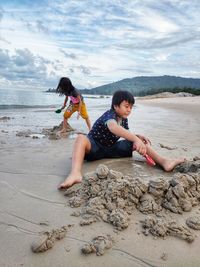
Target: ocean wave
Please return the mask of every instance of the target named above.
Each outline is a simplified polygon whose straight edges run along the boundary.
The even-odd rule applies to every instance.
[[[54,105],[20,105],[13,104],[9,105],[0,105],[0,110],[7,109],[27,109],[31,108],[29,109],[34,108],[55,108],[58,106]]]

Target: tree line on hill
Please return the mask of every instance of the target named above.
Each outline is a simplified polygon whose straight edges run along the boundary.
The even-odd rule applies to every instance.
[[[135,96],[141,96],[152,95],[165,92],[178,93],[182,92],[189,93],[195,95],[200,95],[200,89],[188,87],[176,87],[172,88],[160,88],[152,89],[154,88],[147,90],[149,91],[143,90],[142,90],[136,93]]]
[[[107,84],[90,89],[81,90],[82,93],[87,94],[111,95],[117,90],[127,90],[131,92],[136,96],[142,96],[159,93],[167,91],[176,93],[183,92],[191,93],[195,95],[200,95],[200,79],[196,78],[187,78],[165,75],[163,76],[143,76],[131,78],[127,78],[119,81]]]
[[[152,95],[165,92],[178,93],[182,92],[189,93],[195,95],[200,95],[200,88],[182,87],[174,86],[176,87],[168,88],[169,87],[163,88],[151,88],[147,90],[134,90],[123,88],[123,90],[126,90],[131,92],[136,96],[141,96]],[[82,94],[86,94],[97,95],[95,94],[104,95],[111,95],[117,90],[118,90],[122,89],[122,88],[117,88],[119,89],[109,90],[104,90],[96,92],[95,90],[91,89],[86,89],[80,90]]]
[[[90,89],[80,89],[82,94],[99,95],[113,95],[114,92],[118,90],[127,90],[131,92],[136,96],[142,96],[155,94],[164,92],[169,91],[167,92],[177,93],[181,92],[190,93],[196,95],[200,95],[200,78],[188,78],[173,76],[165,75],[163,76],[143,76],[128,78],[115,82],[107,84]],[[46,92],[55,92],[55,89],[50,89]]]

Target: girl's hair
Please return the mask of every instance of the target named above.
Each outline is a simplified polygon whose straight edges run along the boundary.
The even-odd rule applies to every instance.
[[[66,77],[62,77],[59,82],[56,90],[56,93],[60,93],[60,95],[62,95],[70,93],[75,90],[75,88],[72,84],[71,80],[70,79]]]
[[[115,92],[112,98],[111,110],[112,109],[114,109],[114,106],[119,106],[123,101],[127,101],[128,103],[133,105],[135,102],[134,96],[133,96],[131,92],[127,91],[119,90]]]

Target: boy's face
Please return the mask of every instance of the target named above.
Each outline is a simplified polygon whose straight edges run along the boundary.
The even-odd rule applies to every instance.
[[[123,118],[127,118],[130,114],[132,110],[133,105],[124,100],[124,101],[121,102],[119,106],[114,105],[116,106],[114,106],[115,111],[119,117]]]

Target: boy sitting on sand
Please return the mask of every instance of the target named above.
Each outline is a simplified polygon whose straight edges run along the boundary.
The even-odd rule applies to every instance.
[[[144,136],[131,133],[129,130],[127,117],[129,116],[135,102],[133,95],[127,91],[116,91],[113,96],[112,101],[111,109],[105,112],[95,123],[87,136],[80,134],[75,141],[72,158],[72,168],[70,173],[64,182],[59,185],[58,189],[65,189],[70,187],[76,183],[80,183],[82,179],[82,175],[81,173],[83,161],[84,159],[90,161],[96,160],[104,158],[108,158],[131,157],[134,150],[143,156],[148,155],[167,172],[172,171],[176,165],[184,162],[184,159],[169,159],[161,156],[153,150],[149,139]],[[121,137],[126,140],[117,141]]]

